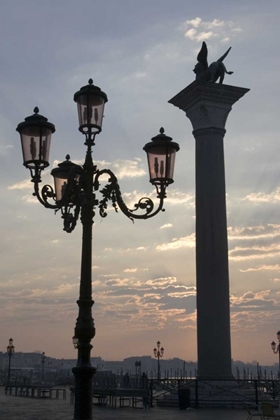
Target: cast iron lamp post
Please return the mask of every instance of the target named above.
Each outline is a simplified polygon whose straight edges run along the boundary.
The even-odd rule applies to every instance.
[[[157,378],[159,381],[161,377],[160,370],[160,358],[162,358],[164,354],[164,348],[162,347],[160,348],[161,343],[159,340],[157,343],[157,347],[153,349],[154,355],[157,359],[158,360],[157,373]]]
[[[44,379],[44,369],[46,357],[45,352],[43,352],[41,356],[41,380],[43,383]]]
[[[8,371],[8,386],[10,382],[11,365],[11,360],[13,353],[14,355],[15,349],[15,348],[13,344],[13,340],[11,337],[9,340],[9,343],[7,347],[7,353],[9,358]]]
[[[93,304],[92,295],[92,228],[94,216],[97,208],[101,217],[107,217],[108,200],[117,212],[119,208],[129,219],[147,219],[153,217],[160,211],[164,211],[163,206],[167,186],[173,182],[174,165],[176,153],[180,146],[169,137],[164,134],[164,129],[148,143],[143,148],[147,154],[150,178],[150,182],[155,186],[159,203],[156,209],[151,198],[143,197],[135,204],[133,209],[129,209],[123,201],[117,178],[110,169],[99,170],[92,160],[92,148],[95,144],[96,135],[101,133],[104,108],[108,96],[98,87],[93,85],[92,78],[88,84],[74,94],[74,100],[77,104],[79,123],[79,131],[85,135],[86,156],[83,166],[73,164],[67,154],[66,159],[50,172],[54,179],[54,188],[47,184],[40,189],[41,175],[42,170],[49,166],[49,159],[51,136],[55,131],[55,126],[39,113],[39,108],[35,108],[34,113],[17,126],[17,130],[20,134],[23,154],[23,164],[30,170],[31,180],[34,184],[34,194],[43,206],[60,212],[63,220],[63,229],[69,233],[73,231],[80,215],[83,230],[80,287],[80,293],[78,302],[79,312],[74,332],[74,344],[78,350],[78,358],[77,365],[72,369],[75,377],[75,397],[74,420],[87,420],[92,419],[92,377],[95,371],[90,362],[91,340],[95,335],[95,329],[91,309]],[[107,175],[108,183],[100,190],[100,179],[103,175]],[[96,195],[97,190],[101,194],[101,200]],[[140,210],[141,214],[136,213]]]
[[[277,332],[278,345],[273,341],[271,344],[272,351],[276,354],[278,353],[279,357],[278,374],[278,379],[280,379],[280,331]]]

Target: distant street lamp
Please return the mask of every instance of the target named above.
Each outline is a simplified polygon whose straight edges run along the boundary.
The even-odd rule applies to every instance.
[[[160,368],[160,358],[162,358],[164,353],[164,349],[162,346],[160,349],[161,343],[159,340],[157,343],[157,347],[153,349],[154,355],[158,360],[157,373],[157,378],[159,381],[161,377]]]
[[[280,380],[280,331],[277,332],[278,345],[273,341],[271,344],[272,351],[276,354],[278,353],[279,357],[278,368],[278,377]]]
[[[90,342],[95,335],[95,330],[91,309],[93,304],[92,295],[92,228],[95,211],[98,210],[101,217],[106,217],[108,204],[110,200],[116,213],[119,209],[131,220],[136,219],[148,219],[162,211],[168,185],[173,183],[174,166],[176,153],[179,149],[179,144],[172,142],[172,138],[164,134],[164,129],[142,148],[147,152],[150,181],[155,187],[159,203],[156,209],[152,200],[147,197],[142,197],[130,210],[123,200],[117,178],[111,170],[107,169],[99,170],[92,160],[92,149],[95,144],[96,135],[101,132],[105,104],[108,100],[106,94],[98,87],[93,85],[92,78],[88,84],[74,94],[74,100],[77,104],[79,123],[79,131],[85,135],[86,155],[83,165],[78,165],[71,162],[68,154],[66,160],[51,171],[54,181],[54,188],[47,184],[40,189],[41,173],[49,164],[49,158],[51,137],[55,130],[55,126],[39,113],[39,108],[35,108],[34,113],[17,126],[21,138],[24,166],[29,169],[34,187],[33,194],[43,206],[60,212],[63,220],[63,229],[69,233],[74,230],[79,217],[83,227],[80,290],[78,304],[79,312],[74,333],[76,340],[74,344],[78,350],[77,366],[72,369],[75,377],[75,397],[74,420],[92,419],[92,379],[95,369],[91,364],[90,357],[92,346]],[[107,175],[107,184],[100,190],[100,182]],[[96,197],[98,190],[101,195],[101,200]],[[113,147],[117,148],[118,144],[114,143]],[[136,214],[138,210],[142,214]]]
[[[43,383],[44,379],[44,371],[45,361],[47,357],[46,356],[44,351],[41,356],[41,380]]]
[[[135,374],[137,380],[138,373],[140,376],[141,374],[141,361],[135,361]]]
[[[11,360],[13,353],[14,355],[15,349],[15,348],[13,344],[13,340],[11,337],[9,340],[9,343],[7,347],[7,353],[9,358],[8,371],[8,385],[10,382],[11,364]]]

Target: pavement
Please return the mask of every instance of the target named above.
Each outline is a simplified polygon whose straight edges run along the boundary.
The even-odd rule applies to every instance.
[[[246,410],[214,409],[199,409],[179,410],[179,408],[167,408],[153,407],[148,410],[128,408],[112,408],[108,406],[101,407],[93,405],[93,420],[177,420],[185,419],[194,420],[246,420],[248,416]],[[5,395],[4,391],[4,387],[0,387],[0,420],[73,420],[74,405],[70,403],[70,393],[67,394],[67,399],[31,398],[16,396]]]

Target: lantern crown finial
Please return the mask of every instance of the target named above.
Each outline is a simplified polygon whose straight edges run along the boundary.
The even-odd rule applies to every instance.
[[[39,108],[36,106],[33,111],[36,115],[37,114],[39,113]]]
[[[162,144],[167,142],[171,142],[172,140],[173,139],[169,136],[165,134],[165,129],[162,127],[161,127],[158,134],[151,139],[154,142],[160,142]]]
[[[92,85],[93,83],[93,79],[91,77],[88,81],[89,85]]]

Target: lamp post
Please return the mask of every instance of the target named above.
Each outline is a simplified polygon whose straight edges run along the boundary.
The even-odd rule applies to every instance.
[[[135,361],[135,375],[137,381],[138,373],[141,377],[141,361]]]
[[[71,162],[68,154],[65,161],[50,172],[54,179],[54,188],[47,184],[40,189],[41,173],[49,164],[49,159],[51,136],[55,131],[55,126],[39,113],[39,108],[35,108],[34,113],[17,126],[17,130],[20,134],[22,146],[24,166],[30,170],[31,180],[34,184],[34,194],[43,206],[60,212],[63,220],[63,229],[69,233],[74,230],[79,217],[82,224],[82,247],[80,289],[79,298],[77,302],[79,311],[74,333],[75,340],[73,344],[77,347],[78,355],[77,365],[72,369],[75,377],[75,397],[74,420],[92,419],[92,379],[95,369],[90,363],[91,340],[95,335],[95,328],[91,309],[93,304],[92,291],[92,228],[95,211],[98,210],[101,217],[106,217],[109,200],[116,212],[120,209],[130,220],[137,219],[148,219],[163,211],[163,207],[167,186],[173,182],[175,156],[180,147],[177,143],[172,142],[172,138],[164,134],[164,129],[148,143],[143,148],[147,153],[150,181],[155,187],[159,201],[156,209],[152,200],[147,197],[141,198],[132,209],[128,208],[123,200],[117,177],[110,169],[99,170],[92,160],[92,149],[95,144],[96,135],[101,133],[104,108],[105,104],[108,100],[106,94],[90,80],[88,84],[74,94],[74,100],[77,104],[79,123],[79,130],[85,137],[86,155],[83,165],[77,165]],[[101,190],[100,185],[102,175],[107,175],[108,179],[107,183]],[[101,194],[101,199],[97,198],[97,191]]]
[[[164,353],[164,349],[162,346],[160,349],[161,343],[159,340],[157,343],[157,347],[156,347],[153,349],[154,355],[157,359],[158,360],[157,373],[157,378],[159,381],[161,377],[160,368],[160,358],[162,358]]]
[[[14,355],[15,349],[15,348],[13,344],[13,340],[11,337],[9,340],[9,343],[7,347],[7,353],[9,358],[8,371],[8,385],[10,382],[11,364],[11,360],[13,353]]]
[[[45,352],[43,352],[41,356],[41,380],[43,383],[44,379],[44,369],[46,357]]]
[[[277,352],[279,356],[278,373],[278,379],[280,379],[280,329],[277,333],[278,345],[273,341],[272,340],[271,346],[273,353],[277,354]]]

